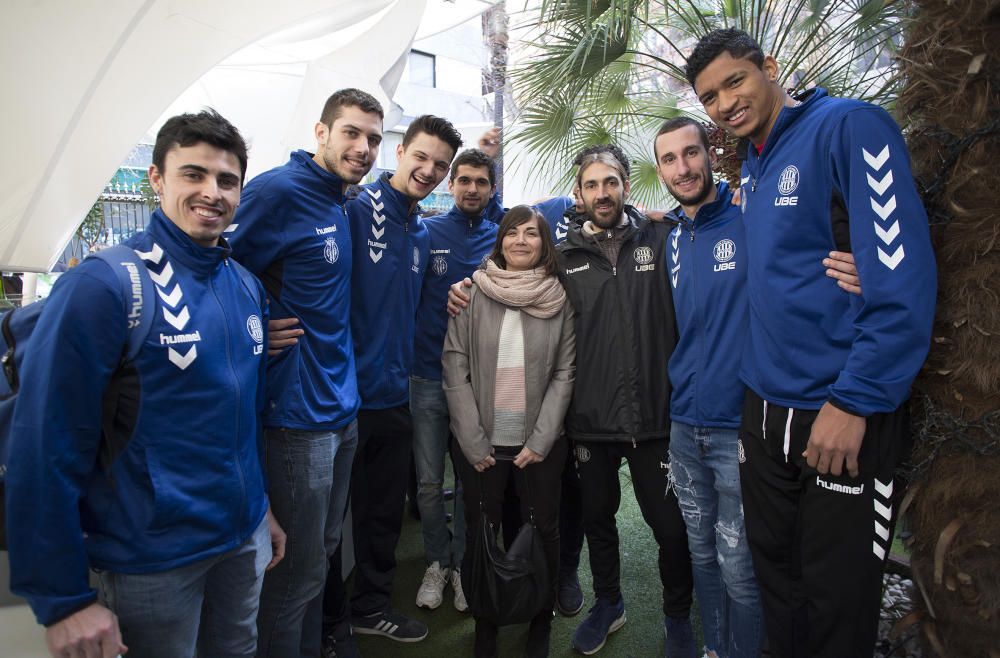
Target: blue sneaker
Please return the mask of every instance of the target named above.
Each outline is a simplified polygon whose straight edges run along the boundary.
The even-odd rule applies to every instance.
[[[621,628],[626,622],[624,603],[622,598],[613,603],[603,598],[598,598],[594,606],[589,610],[587,618],[580,624],[573,635],[572,644],[573,648],[584,655],[591,655],[597,653],[604,645],[609,634]]]
[[[665,658],[696,658],[697,654],[692,626],[689,617],[680,618],[664,616],[665,644]]]

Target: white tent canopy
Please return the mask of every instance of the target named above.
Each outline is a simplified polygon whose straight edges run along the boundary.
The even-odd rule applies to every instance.
[[[0,131],[5,149],[0,165],[0,270],[46,272],[58,258],[79,223],[131,148],[173,114],[212,105],[236,124],[251,142],[251,174],[282,162],[291,148],[312,145],[312,127],[326,97],[337,88],[354,85],[376,95],[388,110],[412,40],[470,19],[493,3],[474,0],[304,0],[282,3],[259,0],[111,0],[70,3],[54,0],[13,0],[0,7],[0,51],[4,65],[0,78],[7,99]]]

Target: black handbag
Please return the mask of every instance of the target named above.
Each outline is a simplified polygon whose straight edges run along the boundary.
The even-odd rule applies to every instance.
[[[524,471],[529,514],[529,520],[521,526],[515,539],[505,552],[497,545],[495,528],[488,520],[483,502],[480,497],[480,523],[476,533],[468,568],[462,572],[463,588],[473,616],[491,621],[498,626],[528,622],[538,614],[550,596],[551,582],[540,531],[535,525],[527,476]],[[511,458],[497,454],[496,459]]]

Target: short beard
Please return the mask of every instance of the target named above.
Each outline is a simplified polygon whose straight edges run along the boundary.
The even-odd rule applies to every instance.
[[[598,218],[596,213],[592,207],[585,207],[585,211],[588,219],[596,226],[604,230],[611,229],[618,225],[621,221],[624,210],[624,201],[616,203],[616,211],[611,215],[609,219],[603,220]]]
[[[364,178],[364,174],[361,176],[353,180],[346,177],[339,169],[334,161],[332,161],[324,152],[322,158],[326,167],[327,171],[333,174],[348,184],[357,184]]]
[[[677,194],[668,185],[668,191],[674,199],[684,206],[692,206],[700,204],[711,194],[713,183],[710,172],[702,172],[701,180],[703,184],[700,190],[688,197],[683,197]]]
[[[488,199],[487,202],[483,203],[477,208],[472,210],[468,210],[464,208],[457,203],[455,204],[461,212],[469,216],[478,217],[481,215],[486,208],[488,204]]]

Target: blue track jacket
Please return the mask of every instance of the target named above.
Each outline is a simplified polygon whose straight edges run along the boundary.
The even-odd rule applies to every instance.
[[[88,259],[58,279],[30,341],[14,418],[9,467],[6,479],[12,591],[28,599],[39,623],[49,626],[97,599],[88,582],[88,567],[123,573],[155,573],[179,567],[234,549],[245,542],[263,519],[267,506],[258,423],[259,401],[263,400],[267,314],[255,298],[264,299],[263,290],[248,291],[226,246],[200,248],[157,209],[146,231],[127,241],[146,260],[158,294],[152,327],[135,361],[125,367],[134,379],[119,398],[136,412],[133,429],[106,471],[97,462],[108,444],[102,442],[102,397],[121,359],[126,341],[127,305],[115,273],[100,259]]]
[[[746,290],[747,257],[743,224],[740,209],[732,204],[732,194],[726,182],[719,182],[716,200],[701,207],[693,219],[686,217],[679,207],[672,215],[680,223],[671,233],[669,254],[675,313],[680,338],[668,362],[672,391],[670,404],[671,420],[698,427],[739,428],[745,388],[739,378],[740,361],[745,341],[747,305]]]
[[[567,237],[571,222],[566,216],[566,212],[575,208],[575,201],[569,197],[554,197],[535,204],[535,208],[544,216],[550,228],[553,242],[557,245],[564,241]]]
[[[749,335],[740,373],[746,384],[765,400],[790,408],[818,409],[827,401],[847,411],[862,416],[895,410],[908,397],[910,386],[928,353],[935,304],[936,270],[926,215],[913,183],[907,150],[898,127],[884,110],[860,101],[830,98],[823,89],[814,89],[800,106],[783,108],[760,155],[752,147],[744,164],[741,183],[748,253]],[[821,260],[833,249],[853,251],[862,285],[862,296],[846,295],[822,273]]]
[[[270,298],[272,319],[297,317],[304,332],[297,343],[268,360],[268,392],[263,425],[310,431],[337,430],[354,420],[360,405],[350,324],[352,256],[352,241],[342,194],[343,180],[314,163],[311,153],[301,150],[294,152],[287,163],[259,175],[247,184],[230,234],[234,257],[261,278]]]
[[[364,409],[383,409],[407,404],[410,369],[413,363],[415,320],[424,275],[429,259],[429,236],[416,205],[410,210],[411,199],[392,188],[387,172],[374,182],[363,187],[357,197],[349,201],[347,205],[354,245],[351,322],[357,362],[359,391]]]
[[[411,374],[430,380],[440,381],[442,377],[442,350],[448,322],[447,296],[450,285],[472,275],[492,251],[496,241],[498,225],[484,216],[473,219],[454,206],[448,213],[432,217],[422,221],[429,234],[430,254],[430,265],[425,275],[416,319],[415,358]]]

